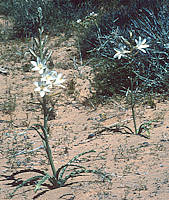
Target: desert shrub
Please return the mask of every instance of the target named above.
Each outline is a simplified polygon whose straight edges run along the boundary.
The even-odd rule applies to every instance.
[[[77,6],[70,0],[28,0],[11,0],[7,5],[6,3],[6,8],[10,8],[11,9],[7,9],[9,15],[13,18],[14,22],[14,28],[15,36],[18,37],[22,37],[36,35],[38,30],[39,25],[38,22],[38,8],[40,7],[42,8],[43,16],[43,26],[45,30],[45,31],[49,32],[53,34],[57,34],[57,32],[66,32],[68,29],[71,30],[72,24],[72,20],[76,20],[80,17],[82,17],[93,11],[94,7],[95,6],[89,2],[91,1],[82,2],[84,3]]]
[[[113,1],[112,6],[109,6],[109,7],[108,11],[102,10],[104,11],[99,12],[99,18],[97,21],[97,28],[95,24],[92,26],[87,30],[85,30],[85,34],[82,34],[80,38],[80,45],[83,57],[84,56],[85,57],[91,49],[98,46],[98,28],[102,35],[110,35],[113,29],[117,27],[123,32],[127,32],[130,26],[131,22],[132,19],[136,19],[140,16],[138,16],[140,9],[146,8],[152,10],[155,15],[156,16],[159,11],[161,4],[162,6],[162,1],[158,0],[146,0],[148,1],[140,0],[120,0],[118,1]],[[92,10],[96,12],[98,11],[94,10]],[[106,3],[102,4],[105,5]]]
[[[167,92],[169,83],[168,56],[168,19],[168,11],[167,6],[159,6],[158,3],[157,8],[158,12],[145,8],[137,10],[136,14],[131,16],[130,23],[124,22],[119,26],[117,17],[117,13],[106,14],[102,16],[97,25],[93,25],[87,33],[87,40],[85,34],[80,42],[83,55],[88,55],[92,58],[93,74],[94,72],[93,86],[95,87],[97,95],[112,96],[114,92],[119,93],[126,91],[130,84],[128,77],[129,76],[136,80],[134,87],[140,91]],[[119,60],[114,58],[115,52],[114,47],[119,49],[124,46],[124,38],[131,43],[140,37],[146,39],[149,45],[149,49],[147,50],[146,54],[141,52],[132,61],[132,67],[129,63],[127,58],[123,58]],[[129,32],[132,32],[132,40],[131,38]]]
[[[13,19],[14,23],[14,33],[15,37],[27,37],[32,36],[37,34],[39,26],[38,13],[38,8],[40,7],[42,8],[43,16],[43,26],[46,32],[53,32],[53,34],[57,34],[57,31],[64,31],[69,24],[69,22],[75,14],[73,6],[69,0],[64,0],[60,1],[50,0],[12,0],[7,3],[7,2],[3,4],[7,11],[9,16],[10,15]],[[56,31],[57,28],[60,29]]]
[[[153,12],[148,10],[144,9],[144,12],[139,14],[139,18],[136,20],[132,20],[131,28],[134,30],[136,35],[142,35],[151,41],[151,49],[149,52],[148,56],[146,57],[147,63],[145,66],[146,70],[145,71],[144,76],[140,76],[140,78],[146,88],[150,88],[156,91],[166,91],[168,90],[169,80],[169,67],[168,62],[169,56],[168,58],[169,50],[169,27],[168,20],[169,18],[167,6],[163,6],[156,17]]]
[[[106,3],[102,0],[90,0],[86,1],[82,0],[31,0],[8,0],[6,1],[2,0],[0,3],[0,10],[1,14],[9,15],[13,18],[14,22],[14,28],[15,36],[20,37],[24,37],[30,35],[34,35],[37,31],[38,27],[37,12],[38,7],[41,7],[44,14],[43,19],[43,25],[46,31],[51,31],[55,30],[60,31],[65,31],[71,28],[71,21],[76,20],[81,17],[83,17],[91,12],[95,11],[99,9],[105,5],[110,5],[110,4],[114,5],[114,2],[118,2],[120,0],[112,0]]]
[[[104,58],[100,59],[100,61],[98,64],[98,58],[96,58],[92,60],[93,68],[92,72],[94,75],[94,77],[91,83],[93,88],[95,88],[94,96],[98,96],[97,97],[102,99],[102,97],[110,97],[115,94],[121,94],[121,91],[130,86],[130,82],[126,77],[130,76],[131,75],[131,71],[125,68],[119,63],[113,62],[109,60]]]
[[[30,36],[36,34],[39,26],[38,17],[38,8],[41,7],[43,11],[43,20],[45,28],[46,28],[45,24],[46,26],[52,20],[52,16],[54,16],[54,11],[53,7],[54,5],[52,1],[46,0],[47,1],[41,0],[28,0],[30,1],[24,0],[16,0],[12,2],[12,9],[11,13],[10,13],[14,20],[14,30],[15,36],[20,37]]]
[[[81,6],[85,3],[88,2],[86,3],[94,5],[98,7],[107,6],[111,4],[115,4],[113,3],[121,1],[119,0],[108,0],[110,1],[104,0],[86,0],[88,1],[84,0],[72,0],[70,1],[74,4],[73,5],[77,6]]]
[[[23,37],[36,34],[37,32],[38,26],[37,11],[38,7],[41,7],[43,12],[43,25],[46,31],[51,32],[56,30],[64,32],[71,28],[72,20],[77,20],[78,18],[82,18],[89,14],[89,13],[97,11],[101,8],[105,8],[105,5],[110,8],[115,6],[115,2],[119,2],[119,0],[111,0],[105,4],[105,0],[90,0],[86,1],[82,0],[31,0],[9,0],[2,2],[2,7],[5,13],[12,16],[14,20],[14,28],[15,36],[19,37]]]
[[[12,4],[11,0],[1,0],[0,3],[0,14],[3,15],[7,15],[5,16],[9,15],[10,12],[12,8]]]

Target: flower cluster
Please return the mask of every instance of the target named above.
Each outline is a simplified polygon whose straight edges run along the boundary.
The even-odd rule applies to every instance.
[[[59,73],[59,74],[55,71],[53,71],[49,70],[46,64],[46,59],[42,60],[38,57],[37,56],[37,61],[31,61],[31,64],[35,67],[31,69],[33,70],[31,71],[38,71],[41,76],[39,81],[38,82],[34,82],[34,85],[37,87],[33,90],[39,92],[41,97],[44,97],[46,93],[50,93],[53,86],[57,86],[64,87],[62,84],[65,80],[66,79],[62,78],[62,73]]]
[[[133,52],[133,50],[139,50],[143,52],[144,53],[146,53],[145,48],[149,47],[148,43],[147,45],[146,43],[146,39],[143,39],[143,41],[139,35],[139,40],[135,39],[135,41],[136,45],[134,47],[131,45],[130,44],[126,39],[122,38],[126,44],[129,44],[130,48],[130,50],[126,50],[126,48],[124,46],[119,49],[114,48],[114,49],[116,53],[114,56],[114,58],[122,59],[120,58],[123,57],[128,57],[127,53],[128,54],[129,54]]]
[[[95,18],[99,15],[96,13],[92,12],[87,16],[86,15],[85,19],[90,19]],[[79,19],[75,22],[80,23],[83,21],[80,19]]]
[[[92,22],[93,22],[97,19],[95,18],[99,15],[97,13],[91,12],[90,14],[86,16],[83,20],[79,19],[75,22],[78,24],[79,24],[85,28],[88,28]]]

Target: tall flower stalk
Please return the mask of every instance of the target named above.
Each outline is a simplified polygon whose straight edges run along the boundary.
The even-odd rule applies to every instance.
[[[52,170],[53,176],[54,177],[56,177],[56,173],[57,173],[54,163],[52,155],[52,151],[49,145],[48,135],[49,137],[48,119],[51,108],[47,108],[48,102],[47,94],[51,92],[52,91],[48,88],[52,89],[54,82],[58,82],[57,86],[61,86],[61,84],[66,80],[62,78],[61,79],[61,74],[59,74],[55,71],[50,71],[47,66],[47,62],[50,58],[52,54],[52,52],[48,53],[47,48],[46,50],[45,45],[47,41],[47,36],[43,41],[42,35],[44,31],[42,24],[42,21],[43,17],[41,8],[38,9],[39,15],[39,20],[40,24],[39,33],[39,38],[34,40],[37,48],[38,51],[39,49],[38,56],[37,53],[32,49],[30,49],[30,53],[37,59],[37,62],[33,61],[30,62],[34,65],[33,71],[38,71],[41,77],[39,82],[35,82],[35,84],[38,87],[34,90],[40,92],[40,96],[42,97],[42,101],[40,101],[41,105],[42,105],[43,115],[43,126],[37,124],[33,127],[38,133],[42,139],[47,156]],[[39,132],[38,129],[40,126],[42,133]]]
[[[30,62],[34,65],[33,71],[38,71],[40,75],[41,76],[39,81],[34,84],[38,87],[34,90],[39,92],[41,97],[42,97],[42,101],[40,101],[43,111],[43,126],[37,125],[33,126],[33,127],[39,134],[42,139],[51,168],[53,173],[53,177],[56,177],[56,168],[55,168],[53,159],[51,149],[49,145],[48,138],[49,133],[48,130],[48,119],[50,111],[48,107],[47,106],[48,103],[47,98],[47,94],[52,92],[48,89],[53,87],[53,85],[54,81],[58,80],[58,75],[56,71],[50,71],[47,66],[47,61],[49,60],[52,53],[47,54],[47,49],[45,49],[45,44],[47,39],[46,37],[43,41],[42,35],[44,30],[42,25],[42,21],[43,17],[41,8],[40,7],[38,11],[39,13],[39,19],[40,23],[39,34],[39,38],[35,40],[37,49],[39,49],[39,52],[36,52],[32,49],[30,49],[31,54],[37,59],[37,62],[33,61]],[[58,85],[64,82],[64,81],[65,80],[60,78],[60,82]],[[40,126],[42,132],[41,134],[38,130],[39,126]],[[38,53],[39,55],[36,54]]]
[[[96,152],[92,150],[86,152],[80,153],[71,159],[68,163],[64,165],[57,169],[54,164],[52,153],[49,143],[49,139],[48,138],[49,134],[48,121],[49,115],[52,109],[48,107],[48,100],[50,97],[48,94],[52,92],[54,86],[60,87],[64,87],[63,82],[64,84],[65,80],[60,72],[59,74],[53,70],[51,72],[47,66],[47,62],[52,54],[52,52],[48,53],[48,51],[45,47],[47,36],[44,40],[42,36],[43,32],[42,19],[43,17],[41,8],[38,9],[39,14],[40,26],[39,31],[39,35],[38,39],[34,38],[36,49],[30,49],[30,53],[32,54],[36,61],[30,61],[33,66],[32,70],[39,72],[40,77],[38,81],[33,84],[37,87],[33,90],[36,92],[39,92],[40,96],[39,100],[42,107],[43,113],[43,124],[35,124],[31,127],[38,133],[42,140],[43,144],[52,172],[52,176],[47,173],[43,171],[37,171],[42,175],[32,177],[29,179],[18,185],[11,195],[12,197],[17,190],[31,181],[36,181],[37,183],[35,187],[35,192],[40,189],[41,185],[48,179],[51,183],[53,188],[61,187],[65,184],[68,179],[79,176],[83,173],[91,173],[100,175],[103,179],[107,178],[110,182],[110,177],[98,170],[87,169],[81,165],[75,164],[79,161],[79,157],[83,156],[86,154]],[[63,176],[68,167],[73,167],[73,169],[69,170],[69,175]]]

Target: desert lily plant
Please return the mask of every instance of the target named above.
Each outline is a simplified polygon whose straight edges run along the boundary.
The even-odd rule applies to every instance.
[[[137,126],[136,123],[135,104],[135,96],[133,87],[134,83],[135,80],[136,83],[138,74],[137,73],[132,67],[133,62],[135,62],[137,54],[138,54],[141,52],[145,54],[146,52],[146,50],[144,50],[150,46],[146,43],[146,39],[142,39],[139,35],[139,39],[133,39],[133,35],[132,32],[129,32],[130,38],[130,40],[125,39],[122,35],[121,37],[121,41],[122,39],[123,44],[120,49],[114,48],[115,53],[116,52],[114,56],[114,59],[122,59],[122,57],[126,59],[127,60],[127,64],[123,67],[128,67],[131,72],[131,76],[128,77],[130,81],[130,89],[129,87],[126,93],[126,97],[130,96],[130,101],[132,113],[132,117],[134,126],[134,133],[137,134],[142,134],[143,130],[145,130],[147,131],[147,135],[145,137],[149,138],[150,137],[150,133],[148,127],[149,124],[150,126],[150,122],[141,124],[137,130]],[[125,126],[125,127],[133,133],[133,132],[129,127]],[[134,80],[133,79],[132,74],[135,74]]]
[[[52,188],[56,188],[64,186],[68,179],[75,177],[80,176],[85,173],[91,173],[96,174],[102,177],[104,181],[106,179],[110,180],[110,178],[104,173],[98,170],[88,169],[76,163],[80,162],[80,157],[86,155],[86,154],[95,152],[94,150],[86,151],[88,152],[83,152],[79,154],[74,157],[66,164],[57,169],[54,164],[52,153],[49,143],[49,138],[48,140],[49,135],[48,120],[49,114],[52,108],[48,108],[47,103],[48,105],[48,99],[53,91],[54,86],[61,87],[66,87],[62,84],[64,84],[65,80],[60,72],[59,74],[53,70],[49,70],[48,65],[47,67],[47,62],[52,54],[52,52],[48,53],[48,51],[45,46],[47,40],[47,36],[43,39],[42,35],[44,31],[42,24],[42,11],[39,7],[39,17],[40,23],[39,34],[39,38],[34,38],[35,46],[34,50],[30,48],[30,53],[32,54],[36,61],[30,61],[33,66],[32,71],[37,71],[40,76],[38,81],[33,84],[37,87],[33,90],[39,93],[41,98],[40,102],[43,112],[43,124],[35,124],[30,128],[36,130],[36,131],[42,140],[45,151],[52,171],[52,175],[42,171],[35,170],[42,175],[32,177],[23,182],[17,186],[11,195],[13,195],[20,188],[30,182],[35,181],[36,183],[35,188],[35,192],[39,190],[44,182],[48,180],[52,184]],[[65,175],[66,170],[69,171],[70,172]],[[71,167],[71,169],[67,170],[67,169]]]

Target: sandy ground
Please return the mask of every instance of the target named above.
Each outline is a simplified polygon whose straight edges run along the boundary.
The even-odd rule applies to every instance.
[[[94,106],[90,100],[87,106],[85,103],[90,96],[89,88],[90,86],[89,81],[85,78],[90,70],[87,66],[79,67],[79,71],[83,74],[83,77],[79,76],[79,72],[73,68],[74,64],[73,57],[78,55],[76,48],[74,48],[74,40],[70,39],[59,43],[58,38],[52,36],[49,45],[53,51],[52,58],[56,71],[62,72],[67,80],[65,89],[56,89],[56,94],[52,97],[54,106],[54,111],[49,122],[50,130],[49,140],[53,155],[56,168],[58,168],[65,164],[76,155],[80,153],[95,150],[95,153],[86,154],[85,159],[78,160],[78,163],[90,169],[99,169],[110,176],[111,181],[109,182],[99,175],[89,174],[70,179],[65,187],[54,189],[50,189],[49,185],[43,185],[41,189],[36,194],[34,191],[34,185],[29,184],[16,191],[15,195],[12,199],[22,200],[26,199],[53,200],[132,200],[140,199],[143,200],[167,200],[169,196],[169,129],[169,99],[160,96],[155,98],[153,106],[145,104],[140,104],[136,106],[137,121],[138,125],[144,122],[150,122],[150,135],[144,132],[144,136],[151,136],[149,138],[129,133],[121,125],[125,125],[133,129],[132,116],[130,106],[126,104],[124,99],[112,99],[106,104]],[[51,174],[51,170],[45,154],[41,140],[36,131],[28,129],[33,123],[42,122],[43,116],[37,98],[38,95],[34,93],[33,81],[37,79],[37,74],[26,69],[29,65],[27,54],[24,55],[30,41],[18,42],[9,41],[5,43],[0,43],[1,54],[0,67],[4,69],[7,73],[0,73],[0,169],[0,199],[10,199],[9,195],[19,183],[36,174],[33,169],[45,170]],[[20,173],[13,176],[11,175],[16,172],[21,172],[21,170],[27,170],[30,172]]]

